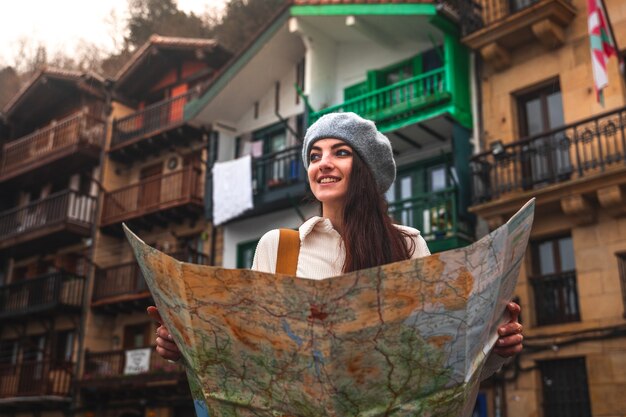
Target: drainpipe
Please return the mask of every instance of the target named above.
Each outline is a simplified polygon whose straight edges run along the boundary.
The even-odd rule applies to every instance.
[[[481,153],[484,148],[482,133],[482,109],[481,105],[482,93],[480,86],[480,76],[481,72],[479,67],[480,63],[480,59],[475,52],[470,52],[470,75],[471,97],[471,105],[473,124],[472,142],[475,154]]]
[[[96,184],[98,188],[98,195],[94,209],[94,216],[92,224],[91,237],[91,243],[87,257],[90,266],[90,270],[86,277],[83,290],[83,304],[80,321],[78,335],[78,351],[74,375],[74,381],[73,410],[79,409],[78,401],[80,394],[77,381],[83,364],[84,354],[85,335],[87,320],[87,316],[90,311],[90,303],[91,289],[95,280],[96,266],[93,261],[95,252],[96,235],[98,230],[100,205],[103,198],[102,194],[104,190],[101,181],[102,181],[105,150],[107,143],[107,136],[109,133],[109,120],[112,110],[111,100],[113,83],[110,79],[105,80],[105,104],[102,115],[104,119],[103,140],[99,159],[98,178]]]

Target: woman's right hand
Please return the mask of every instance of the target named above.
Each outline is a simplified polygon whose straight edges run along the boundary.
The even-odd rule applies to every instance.
[[[147,311],[148,315],[157,322],[159,326],[156,331],[156,352],[162,357],[167,360],[174,361],[178,361],[182,355],[167,328],[162,324],[163,322],[156,306],[148,306]]]

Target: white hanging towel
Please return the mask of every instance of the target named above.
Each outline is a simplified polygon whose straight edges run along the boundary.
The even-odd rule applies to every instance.
[[[219,225],[241,214],[247,210],[253,208],[252,172],[251,168],[252,160],[250,155],[248,155],[237,159],[229,161],[215,163],[212,169],[213,183],[213,221],[214,225]]]

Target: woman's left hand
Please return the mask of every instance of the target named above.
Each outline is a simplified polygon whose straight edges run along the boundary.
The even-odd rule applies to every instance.
[[[498,329],[499,337],[493,351],[497,354],[503,357],[510,357],[521,352],[523,347],[522,343],[523,339],[522,333],[523,329],[522,325],[518,322],[519,315],[521,311],[521,307],[516,302],[510,302],[506,305],[511,317],[509,321]]]

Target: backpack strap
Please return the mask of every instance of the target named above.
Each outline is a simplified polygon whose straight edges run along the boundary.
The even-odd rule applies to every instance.
[[[300,248],[300,244],[299,231],[288,229],[280,229],[280,235],[277,256],[276,273],[284,274],[296,276],[297,266]]]

